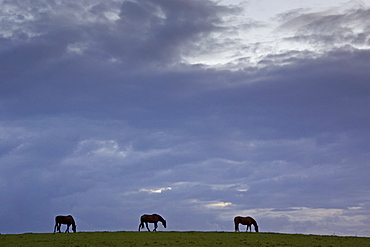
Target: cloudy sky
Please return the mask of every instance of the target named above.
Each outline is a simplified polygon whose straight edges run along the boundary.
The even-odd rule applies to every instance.
[[[140,214],[159,213],[168,221],[168,231],[233,231],[233,218],[237,215],[253,215],[263,232],[270,232],[370,236],[369,124],[370,86],[370,0],[289,0],[285,1],[267,0],[77,0],[73,1],[47,0],[0,0],[0,233],[52,232],[56,214],[71,214],[76,218],[78,231],[137,231]]]

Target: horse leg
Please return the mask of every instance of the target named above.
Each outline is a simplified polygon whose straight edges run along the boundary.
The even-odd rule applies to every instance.
[[[154,230],[152,231],[156,231],[156,230],[158,226],[157,222],[155,222],[154,225]]]
[[[60,234],[61,232],[60,227],[61,229],[61,223],[58,223],[57,228],[57,230]]]
[[[146,227],[149,232],[150,230],[148,226],[148,222],[145,222]]]
[[[54,230],[54,234],[56,232],[57,228],[57,223],[55,223]]]
[[[69,230],[70,224],[67,224],[67,227],[65,233],[69,233]]]
[[[248,232],[248,228],[249,228],[251,232],[251,225],[247,225],[246,230],[246,232]]]
[[[239,232],[239,226],[238,228],[239,223],[235,223],[235,232]]]

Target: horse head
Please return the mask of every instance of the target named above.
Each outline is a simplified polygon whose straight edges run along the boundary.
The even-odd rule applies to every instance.
[[[164,227],[165,229],[166,227],[166,220],[163,219],[162,223]]]

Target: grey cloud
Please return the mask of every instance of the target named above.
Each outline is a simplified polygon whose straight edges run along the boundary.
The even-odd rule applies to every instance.
[[[321,47],[325,47],[329,45],[334,46],[341,46],[350,45],[359,46],[368,45],[369,39],[368,35],[367,35],[369,27],[367,20],[367,16],[369,15],[369,9],[363,6],[361,8],[347,9],[338,13],[338,10],[334,10],[320,13],[308,13],[298,14],[292,18],[290,15],[284,17],[289,19],[280,26],[281,30],[291,30],[295,32],[295,35],[286,40],[295,41],[303,43],[307,43]]]
[[[72,54],[66,54],[67,50],[85,54],[86,58],[107,61],[114,59],[131,70],[139,66],[143,68],[152,66],[161,67],[179,60],[183,51],[195,48],[190,46],[195,42],[213,32],[218,32],[226,29],[221,27],[222,21],[221,15],[236,13],[237,9],[216,5],[209,1],[196,2],[188,1],[177,1],[175,5],[170,1],[123,1],[120,7],[116,4],[98,4],[90,6],[83,6],[78,2],[69,5],[49,4],[39,8],[25,9],[12,3],[12,5],[18,12],[28,11],[32,21],[26,19],[22,24],[23,32],[33,32],[37,34],[28,36],[28,46],[40,46],[31,50],[37,50],[37,54],[27,53],[27,47],[20,42],[10,50],[7,59],[16,63],[25,62],[33,64],[36,59],[47,59],[42,54],[48,55],[52,62],[59,62],[61,58],[68,59]],[[110,13],[107,6],[112,11],[117,11],[118,6],[120,11],[116,14],[118,18],[113,21],[100,17]],[[16,25],[12,17],[8,17],[9,25]],[[11,39],[16,40],[16,33],[11,33]],[[7,67],[4,71],[11,71]],[[59,60],[54,60],[56,55]],[[19,56],[14,56],[15,52]]]
[[[142,2],[127,2],[123,3],[120,14],[121,18],[119,27],[125,34],[129,33],[128,39],[134,41],[129,43],[131,45],[129,50],[124,50],[130,54],[132,50],[136,54],[129,55],[131,63],[138,58],[148,60],[154,58],[157,62],[167,61],[171,63],[179,58],[184,49],[197,49],[191,45],[200,39],[205,37],[211,33],[221,31],[221,26],[222,22],[221,15],[235,13],[235,9],[215,5],[211,2],[207,1],[201,3],[189,1],[178,1],[175,3],[171,1],[146,1]]]

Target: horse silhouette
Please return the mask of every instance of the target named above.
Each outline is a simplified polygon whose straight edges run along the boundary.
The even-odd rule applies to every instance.
[[[66,224],[67,226],[66,231],[64,232],[69,233],[69,228],[72,224],[72,229],[75,234],[76,230],[76,226],[74,218],[70,215],[66,216],[58,215],[60,216],[56,216],[55,219],[54,234],[57,230],[60,234],[61,230],[60,229],[62,224]]]
[[[251,225],[253,225],[256,233],[257,231],[258,233],[258,226],[256,220],[249,216],[245,217],[240,216],[236,216],[234,219],[235,228],[235,232],[239,232],[239,224],[246,225],[247,225],[246,231],[248,231],[248,227],[252,232],[251,228]]]
[[[156,230],[158,226],[158,221],[160,221],[164,227],[165,229],[166,227],[166,220],[162,219],[164,218],[157,214],[155,214],[149,215],[145,214],[141,216],[140,221],[139,227],[138,232],[139,230],[144,228],[144,222],[148,231],[150,231],[149,226],[148,228],[148,223],[154,223],[154,227],[153,231],[157,231]]]

